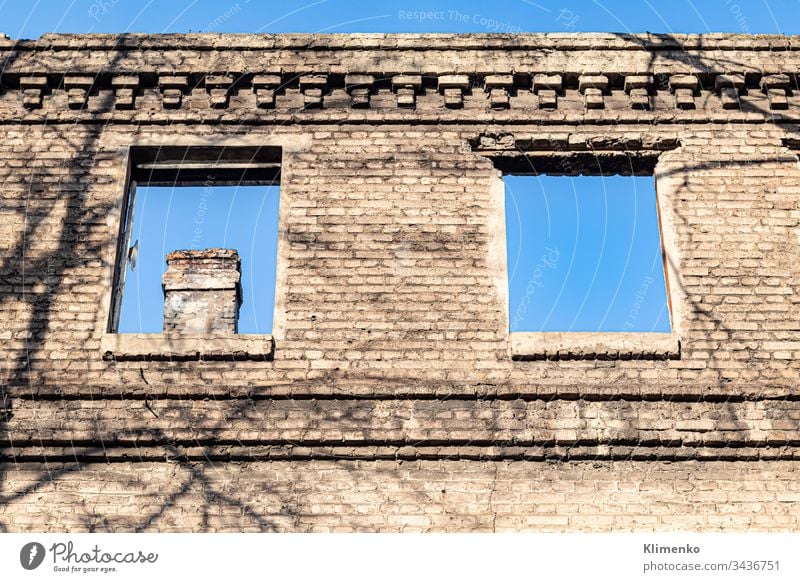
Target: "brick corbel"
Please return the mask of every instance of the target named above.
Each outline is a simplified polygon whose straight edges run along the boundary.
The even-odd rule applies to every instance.
[[[392,87],[397,97],[397,105],[400,107],[406,107],[411,108],[415,107],[415,100],[417,92],[421,90],[422,84],[422,80],[421,75],[407,74],[396,75],[392,79]]]
[[[345,89],[352,99],[351,106],[354,108],[368,108],[370,105],[370,96],[373,90],[375,79],[374,75],[360,74],[349,74],[345,76]]]
[[[548,74],[537,74],[533,76],[532,89],[533,93],[538,96],[539,108],[544,109],[556,109],[558,94],[562,89],[563,83],[562,76],[557,74],[552,75]]]
[[[720,96],[723,109],[739,109],[739,97],[740,93],[745,86],[745,80],[744,75],[720,75],[715,78],[715,89]]]
[[[579,92],[584,95],[584,102],[586,109],[602,109],[605,107],[603,93],[608,90],[609,81],[607,76],[603,75],[581,75],[579,78]]]
[[[694,96],[699,84],[697,77],[695,75],[681,74],[670,76],[669,81],[670,90],[674,93],[675,99],[676,107],[680,109],[694,109],[696,106]]]
[[[135,97],[140,81],[138,75],[131,75],[129,76],[114,76],[111,81],[111,85],[115,92],[116,99],[115,106],[118,109],[135,109]]]
[[[94,77],[88,76],[66,75],[64,78],[64,87],[67,92],[68,100],[68,105],[70,109],[81,109],[85,106],[88,95],[91,88],[94,83]]]
[[[180,108],[183,95],[188,88],[188,75],[161,75],[158,82],[162,95],[162,100],[164,108],[171,109],[175,109]]]
[[[791,87],[791,82],[789,76],[784,74],[766,75],[761,79],[760,84],[761,90],[766,94],[770,104],[771,109],[779,110],[788,109],[787,90]]]
[[[631,99],[631,107],[634,109],[650,109],[649,87],[653,84],[653,77],[650,75],[631,75],[625,77],[624,85],[624,89]]]
[[[256,96],[256,101],[257,107],[264,109],[270,109],[275,107],[275,98],[276,92],[281,83],[281,76],[278,74],[264,74],[254,76],[252,80],[253,89]]]
[[[23,98],[23,105],[28,109],[37,109],[42,107],[44,95],[48,87],[48,81],[46,75],[35,75],[20,78],[20,88]]]
[[[321,108],[323,104],[323,98],[325,89],[328,83],[328,75],[312,74],[314,75],[304,75],[300,77],[299,82],[300,89],[304,99],[304,106],[306,109],[313,108]]]
[[[211,108],[224,108],[228,106],[230,92],[234,81],[234,77],[230,75],[212,75],[205,76],[205,85],[206,89],[209,94],[209,104]]]
[[[470,86],[469,76],[463,75],[449,74],[451,75],[443,75],[438,78],[438,88],[444,97],[444,101],[445,107],[453,109],[463,107],[463,96]]]
[[[489,94],[489,103],[491,108],[495,109],[510,108],[510,95],[509,91],[513,86],[513,75],[509,74],[501,74],[499,75],[488,75],[484,80],[485,89]]]

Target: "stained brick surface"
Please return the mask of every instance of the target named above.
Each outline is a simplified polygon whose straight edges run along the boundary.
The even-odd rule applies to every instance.
[[[798,525],[800,326],[798,311],[800,90],[797,39],[777,36],[631,37],[617,35],[443,36],[218,36],[126,37],[47,35],[37,42],[0,41],[3,68],[0,95],[0,405],[0,526],[8,531],[158,530],[403,531],[431,530],[795,530]],[[277,145],[283,148],[279,258],[274,359],[239,361],[125,361],[103,358],[100,339],[105,334],[130,145]],[[674,313],[679,320],[680,357],[513,360],[509,347],[502,190],[493,158],[526,154],[540,160],[620,152],[655,156]],[[603,76],[609,84],[582,94],[579,80]],[[547,75],[547,88],[537,92],[535,75]],[[421,80],[398,84],[398,74]],[[509,78],[501,89],[490,77]]]

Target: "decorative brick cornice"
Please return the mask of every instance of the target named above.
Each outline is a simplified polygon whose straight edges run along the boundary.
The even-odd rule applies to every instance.
[[[38,41],[0,40],[0,52],[5,64],[0,80],[0,123],[26,115],[28,122],[90,120],[109,111],[112,115],[101,122],[163,123],[159,112],[186,108],[181,122],[208,122],[235,112],[241,123],[264,122],[284,114],[321,116],[319,110],[351,117],[353,108],[402,115],[423,122],[434,116],[476,120],[482,113],[502,121],[563,119],[565,114],[584,121],[621,121],[615,118],[633,110],[637,119],[662,123],[691,121],[690,114],[704,121],[719,115],[721,121],[796,121],[800,116],[800,52],[795,37],[734,35],[544,35],[45,35]],[[170,62],[180,62],[180,69],[164,67]]]
[[[350,109],[399,110],[410,116],[428,115],[439,110],[441,115],[463,115],[466,120],[481,112],[503,114],[502,119],[545,120],[550,113],[584,115],[591,110],[602,109],[613,115],[636,110],[637,119],[665,122],[674,121],[676,112],[691,110],[705,122],[714,113],[732,121],[748,118],[759,112],[771,121],[800,118],[800,94],[797,76],[785,73],[768,75],[714,73],[656,76],[644,71],[623,75],[611,72],[599,75],[557,74],[537,72],[480,75],[461,73],[430,75],[405,73],[388,77],[376,71],[353,71],[344,75],[285,73],[255,71],[223,74],[191,73],[149,75],[104,73],[81,75],[57,73],[2,76],[4,109],[0,113],[0,122],[22,115],[25,110],[40,110],[40,116],[59,121],[58,115],[70,111],[68,118],[87,117],[120,109],[110,121],[147,121],[155,112],[184,108],[184,99],[205,94],[206,107],[197,101],[191,110],[207,109],[202,116],[213,116],[213,110],[230,110],[243,115],[254,114],[261,108],[298,114],[315,108],[350,115]],[[136,118],[142,95],[149,99],[146,116]],[[395,94],[393,105],[384,100],[375,105],[372,95]],[[116,100],[102,98],[107,92],[116,95]],[[426,106],[421,112],[417,106],[424,102]],[[584,105],[576,110],[576,100]]]

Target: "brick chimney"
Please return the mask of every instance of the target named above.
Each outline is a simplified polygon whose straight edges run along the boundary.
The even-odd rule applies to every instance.
[[[212,248],[201,250],[180,250],[169,253],[166,257],[167,269],[162,278],[165,301],[164,306],[164,331],[168,333],[191,334],[233,334],[238,332],[237,324],[241,299],[240,272],[240,257],[235,249]]]

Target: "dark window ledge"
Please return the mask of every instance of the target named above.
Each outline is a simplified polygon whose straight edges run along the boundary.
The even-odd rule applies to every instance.
[[[101,340],[101,351],[105,360],[265,360],[272,359],[274,354],[274,340],[272,335],[251,334],[213,335],[141,334],[116,334],[106,333]]]

